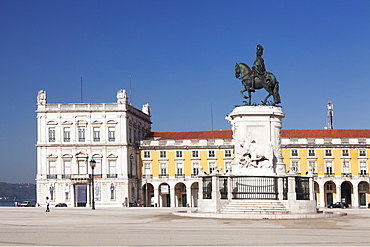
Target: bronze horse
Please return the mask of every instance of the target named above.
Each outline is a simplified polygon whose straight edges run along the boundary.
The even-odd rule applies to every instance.
[[[268,72],[265,73],[265,81],[261,80],[260,77],[256,76],[250,68],[249,66],[243,63],[236,63],[235,70],[235,77],[242,80],[242,83],[244,87],[240,92],[243,98],[248,99],[248,105],[252,105],[251,98],[251,93],[254,92],[254,89],[260,89],[264,88],[268,93],[268,94],[262,102],[262,105],[266,105],[267,101],[270,96],[273,96],[274,101],[270,104],[274,106],[281,103],[279,92],[279,84],[275,77],[272,73]],[[252,88],[252,81],[254,75],[254,84]],[[247,90],[248,96],[244,95]]]

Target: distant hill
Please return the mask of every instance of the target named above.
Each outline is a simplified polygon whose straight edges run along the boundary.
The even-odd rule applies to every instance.
[[[36,199],[36,184],[30,183],[10,183],[0,182],[0,199],[6,199],[11,200],[15,198],[20,199],[25,199],[32,200]]]

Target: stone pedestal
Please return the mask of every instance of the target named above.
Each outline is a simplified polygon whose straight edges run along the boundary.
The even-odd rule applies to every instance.
[[[275,175],[286,175],[286,168],[282,158],[281,141],[281,136],[282,118],[285,116],[280,107],[268,106],[241,106],[235,108],[226,118],[232,126],[235,152],[235,159],[232,169],[232,174],[237,175],[262,175],[266,176]]]

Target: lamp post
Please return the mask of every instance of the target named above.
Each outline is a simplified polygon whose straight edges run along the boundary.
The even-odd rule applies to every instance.
[[[93,159],[91,159],[90,162],[90,166],[92,170],[92,175],[91,173],[92,177],[91,175],[92,179],[92,210],[95,210],[95,206],[94,193],[94,169],[96,166],[96,161]]]

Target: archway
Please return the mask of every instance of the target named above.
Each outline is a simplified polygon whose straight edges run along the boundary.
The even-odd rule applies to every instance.
[[[320,191],[319,185],[315,180],[314,185],[314,197],[316,198],[314,198],[316,201],[317,202],[319,197]]]
[[[194,182],[191,186],[191,202],[190,206],[195,207],[199,206],[198,205],[198,198],[199,188],[199,184],[198,182]]]
[[[350,182],[346,181],[347,182],[343,182],[341,186],[341,201],[352,205],[352,192],[353,194],[352,184]]]
[[[170,191],[170,187],[167,183],[163,183],[159,185],[159,198],[158,202],[160,207],[170,207],[171,205]]]
[[[185,184],[180,182],[175,185],[175,197],[176,207],[186,207],[188,202],[187,203],[187,198],[186,193],[187,193]]]
[[[325,201],[326,205],[326,206],[331,204],[334,203],[334,195],[336,191],[336,186],[334,182],[333,181],[329,181],[324,184]]]
[[[153,185],[149,183],[145,183],[142,187],[142,191],[143,205],[146,207],[150,207],[150,206],[154,207],[154,200],[152,199],[154,196],[154,189]]]
[[[367,204],[367,198],[369,194],[369,183],[364,181],[363,181],[359,183],[358,188],[359,206],[366,206]]]

